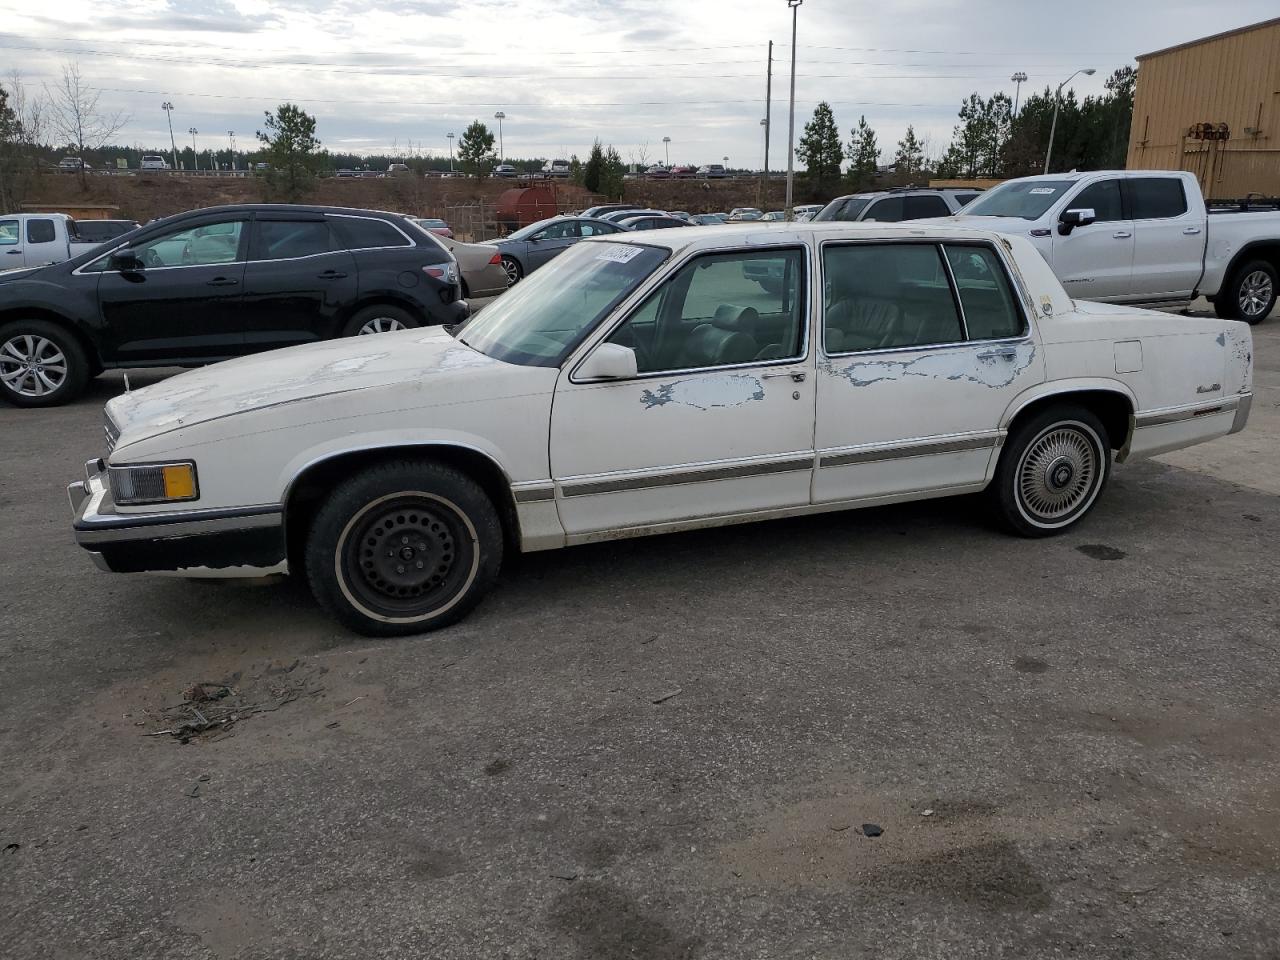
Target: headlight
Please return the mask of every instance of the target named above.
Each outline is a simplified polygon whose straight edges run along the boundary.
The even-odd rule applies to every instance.
[[[197,500],[199,493],[195,464],[189,461],[181,462],[137,465],[109,466],[108,471],[113,501],[119,505],[132,505]]]

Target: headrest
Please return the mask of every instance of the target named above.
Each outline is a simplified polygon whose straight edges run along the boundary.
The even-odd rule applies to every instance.
[[[713,326],[719,329],[754,335],[759,322],[759,315],[756,309],[748,306],[741,306],[729,304],[723,304],[717,308],[712,321]]]

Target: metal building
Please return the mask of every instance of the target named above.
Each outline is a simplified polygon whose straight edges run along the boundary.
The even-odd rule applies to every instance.
[[[1195,171],[1207,196],[1216,199],[1240,198],[1254,192],[1270,197],[1280,196],[1280,17],[1136,57],[1139,67],[1127,163],[1129,169],[1165,169]]]

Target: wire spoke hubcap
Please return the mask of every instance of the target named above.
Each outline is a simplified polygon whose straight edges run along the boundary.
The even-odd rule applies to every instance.
[[[56,343],[42,336],[31,334],[20,334],[12,337],[0,346],[0,383],[16,394],[27,397],[44,397],[56,391],[65,383],[68,373],[68,365],[66,357]]]
[[[1087,435],[1072,427],[1059,426],[1041,435],[1025,452],[1017,474],[1017,493],[1025,509],[1037,519],[1046,522],[1057,521],[1067,516],[1087,502],[1099,475],[1099,462],[1097,450]]]
[[[1250,317],[1259,317],[1271,307],[1274,292],[1273,281],[1265,271],[1257,270],[1246,276],[1241,285],[1239,293],[1239,303],[1242,313]]]
[[[402,330],[406,329],[405,325],[397,319],[390,317],[377,317],[369,320],[358,330],[358,335],[368,335]]]

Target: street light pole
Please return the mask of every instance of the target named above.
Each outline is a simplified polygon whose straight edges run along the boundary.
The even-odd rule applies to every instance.
[[[506,117],[505,112],[499,111],[493,116],[499,121],[500,162],[505,162],[505,151],[503,137],[503,122]]]
[[[235,159],[235,148],[234,131],[228,129],[227,134],[229,139],[230,149],[230,168],[233,172],[236,170]]]
[[[192,135],[193,151],[193,168],[198,171],[199,169],[196,137],[198,130],[193,125],[188,132]]]
[[[173,169],[177,169],[178,165],[176,153],[176,141],[174,138],[171,113],[174,108],[172,102],[166,101],[162,103],[162,108],[166,113],[171,138],[171,142],[173,165]]]
[[[669,157],[669,145],[672,139],[668,136],[664,136],[663,140],[665,153],[665,164],[668,168],[670,166]]]
[[[769,41],[768,50],[766,89],[766,116],[760,121],[764,129],[764,156],[763,173],[761,185],[760,205],[762,209],[768,210],[769,153],[771,122],[771,97],[773,53],[773,41]]]
[[[1084,68],[1076,71],[1060,84],[1059,84],[1055,93],[1054,104],[1054,109],[1048,146],[1046,152],[1046,158],[1043,172],[1047,175],[1050,170],[1050,162],[1051,158],[1062,89],[1076,76],[1080,74],[1091,76],[1096,72],[1095,68]]]
[[[453,143],[455,136],[454,132],[447,133],[447,139],[449,143],[450,167],[450,173],[454,173]]]
[[[1018,71],[1013,74],[1010,81],[1016,84],[1015,98],[1012,118],[1016,118],[1017,114],[1020,97],[1020,88],[1022,83],[1027,81],[1028,78],[1026,72]]]
[[[786,220],[791,221],[793,214],[794,166],[795,83],[796,79],[796,65],[797,53],[796,48],[798,9],[804,0],[786,0],[793,14],[789,115],[785,214]]]

